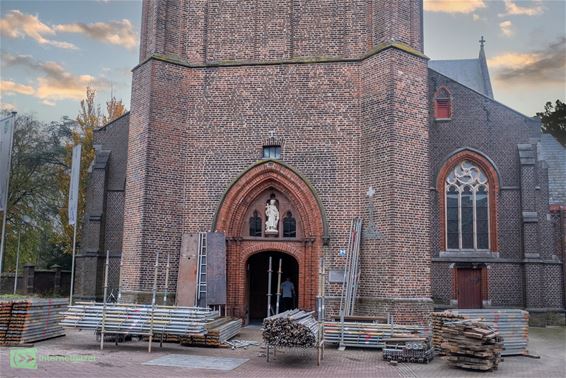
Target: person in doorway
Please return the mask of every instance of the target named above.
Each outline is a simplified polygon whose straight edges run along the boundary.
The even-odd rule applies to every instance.
[[[282,297],[282,304],[283,312],[294,308],[295,288],[293,283],[290,277],[287,277],[285,282],[281,283]]]

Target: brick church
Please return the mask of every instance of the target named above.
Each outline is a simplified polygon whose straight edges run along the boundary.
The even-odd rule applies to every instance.
[[[76,298],[102,299],[105,252],[110,251],[110,289],[119,289],[122,301],[149,302],[157,257],[157,293],[169,292],[169,300],[185,305],[186,290],[198,291],[195,275],[182,273],[186,255],[203,231],[214,237],[207,250],[209,261],[216,260],[221,285],[216,288],[228,314],[251,320],[265,316],[268,257],[272,257],[274,272],[282,260],[282,272],[295,283],[297,307],[314,309],[323,284],[328,314],[337,314],[352,218],[363,217],[356,313],[363,315],[390,313],[397,322],[425,322],[433,308],[526,308],[542,322],[564,322],[564,269],[566,217],[566,151],[554,138],[540,133],[540,122],[494,100],[482,39],[477,59],[430,61],[423,49],[423,9],[421,0],[303,1],[147,0],[143,2],[140,59],[133,71],[131,112],[95,131],[96,156],[90,175],[86,217],[77,263]],[[321,261],[326,274],[319,280]]]

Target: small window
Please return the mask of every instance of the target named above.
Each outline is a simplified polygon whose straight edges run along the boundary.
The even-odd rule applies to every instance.
[[[271,146],[264,146],[263,149],[263,158],[266,159],[280,159],[281,150],[281,146],[279,145],[273,145]]]
[[[435,97],[435,119],[450,119],[452,115],[452,111],[451,100],[450,94],[447,89],[441,88],[437,93]]]
[[[283,237],[296,237],[296,221],[291,212],[287,212],[287,213],[283,221]]]
[[[261,237],[262,235],[262,221],[260,216],[259,216],[257,211],[254,211],[252,217],[250,217],[249,222],[249,232],[250,236],[255,237]]]

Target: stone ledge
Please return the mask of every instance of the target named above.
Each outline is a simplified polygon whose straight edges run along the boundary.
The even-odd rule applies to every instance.
[[[365,60],[373,56],[382,51],[392,48],[405,52],[414,56],[428,60],[429,58],[421,52],[404,43],[396,41],[392,41],[388,43],[382,43],[371,49],[365,54],[361,56],[352,58],[327,56],[296,57],[288,59],[269,61],[257,61],[233,60],[218,61],[206,63],[192,63],[185,59],[177,56],[160,54],[153,54],[137,65],[131,70],[133,71],[151,60],[156,60],[183,66],[190,68],[232,67],[245,66],[262,66],[277,65],[300,64],[335,63],[357,63]]]
[[[499,252],[485,251],[439,251],[439,258],[450,258],[465,259],[467,260],[477,258],[486,259],[484,258],[493,259],[499,258]]]

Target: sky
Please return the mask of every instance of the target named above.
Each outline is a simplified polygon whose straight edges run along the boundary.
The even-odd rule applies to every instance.
[[[139,37],[141,22],[141,0],[58,0],[14,1],[0,0],[0,108],[33,114],[39,119],[46,122],[58,120],[63,116],[75,117],[88,84],[97,90],[97,102],[103,104],[113,95],[130,107],[131,69],[138,63]],[[425,54],[432,59],[468,59],[478,57],[480,36],[484,36],[486,43],[485,48],[494,91],[495,99],[529,116],[541,111],[547,101],[566,100],[566,0],[424,0]]]

